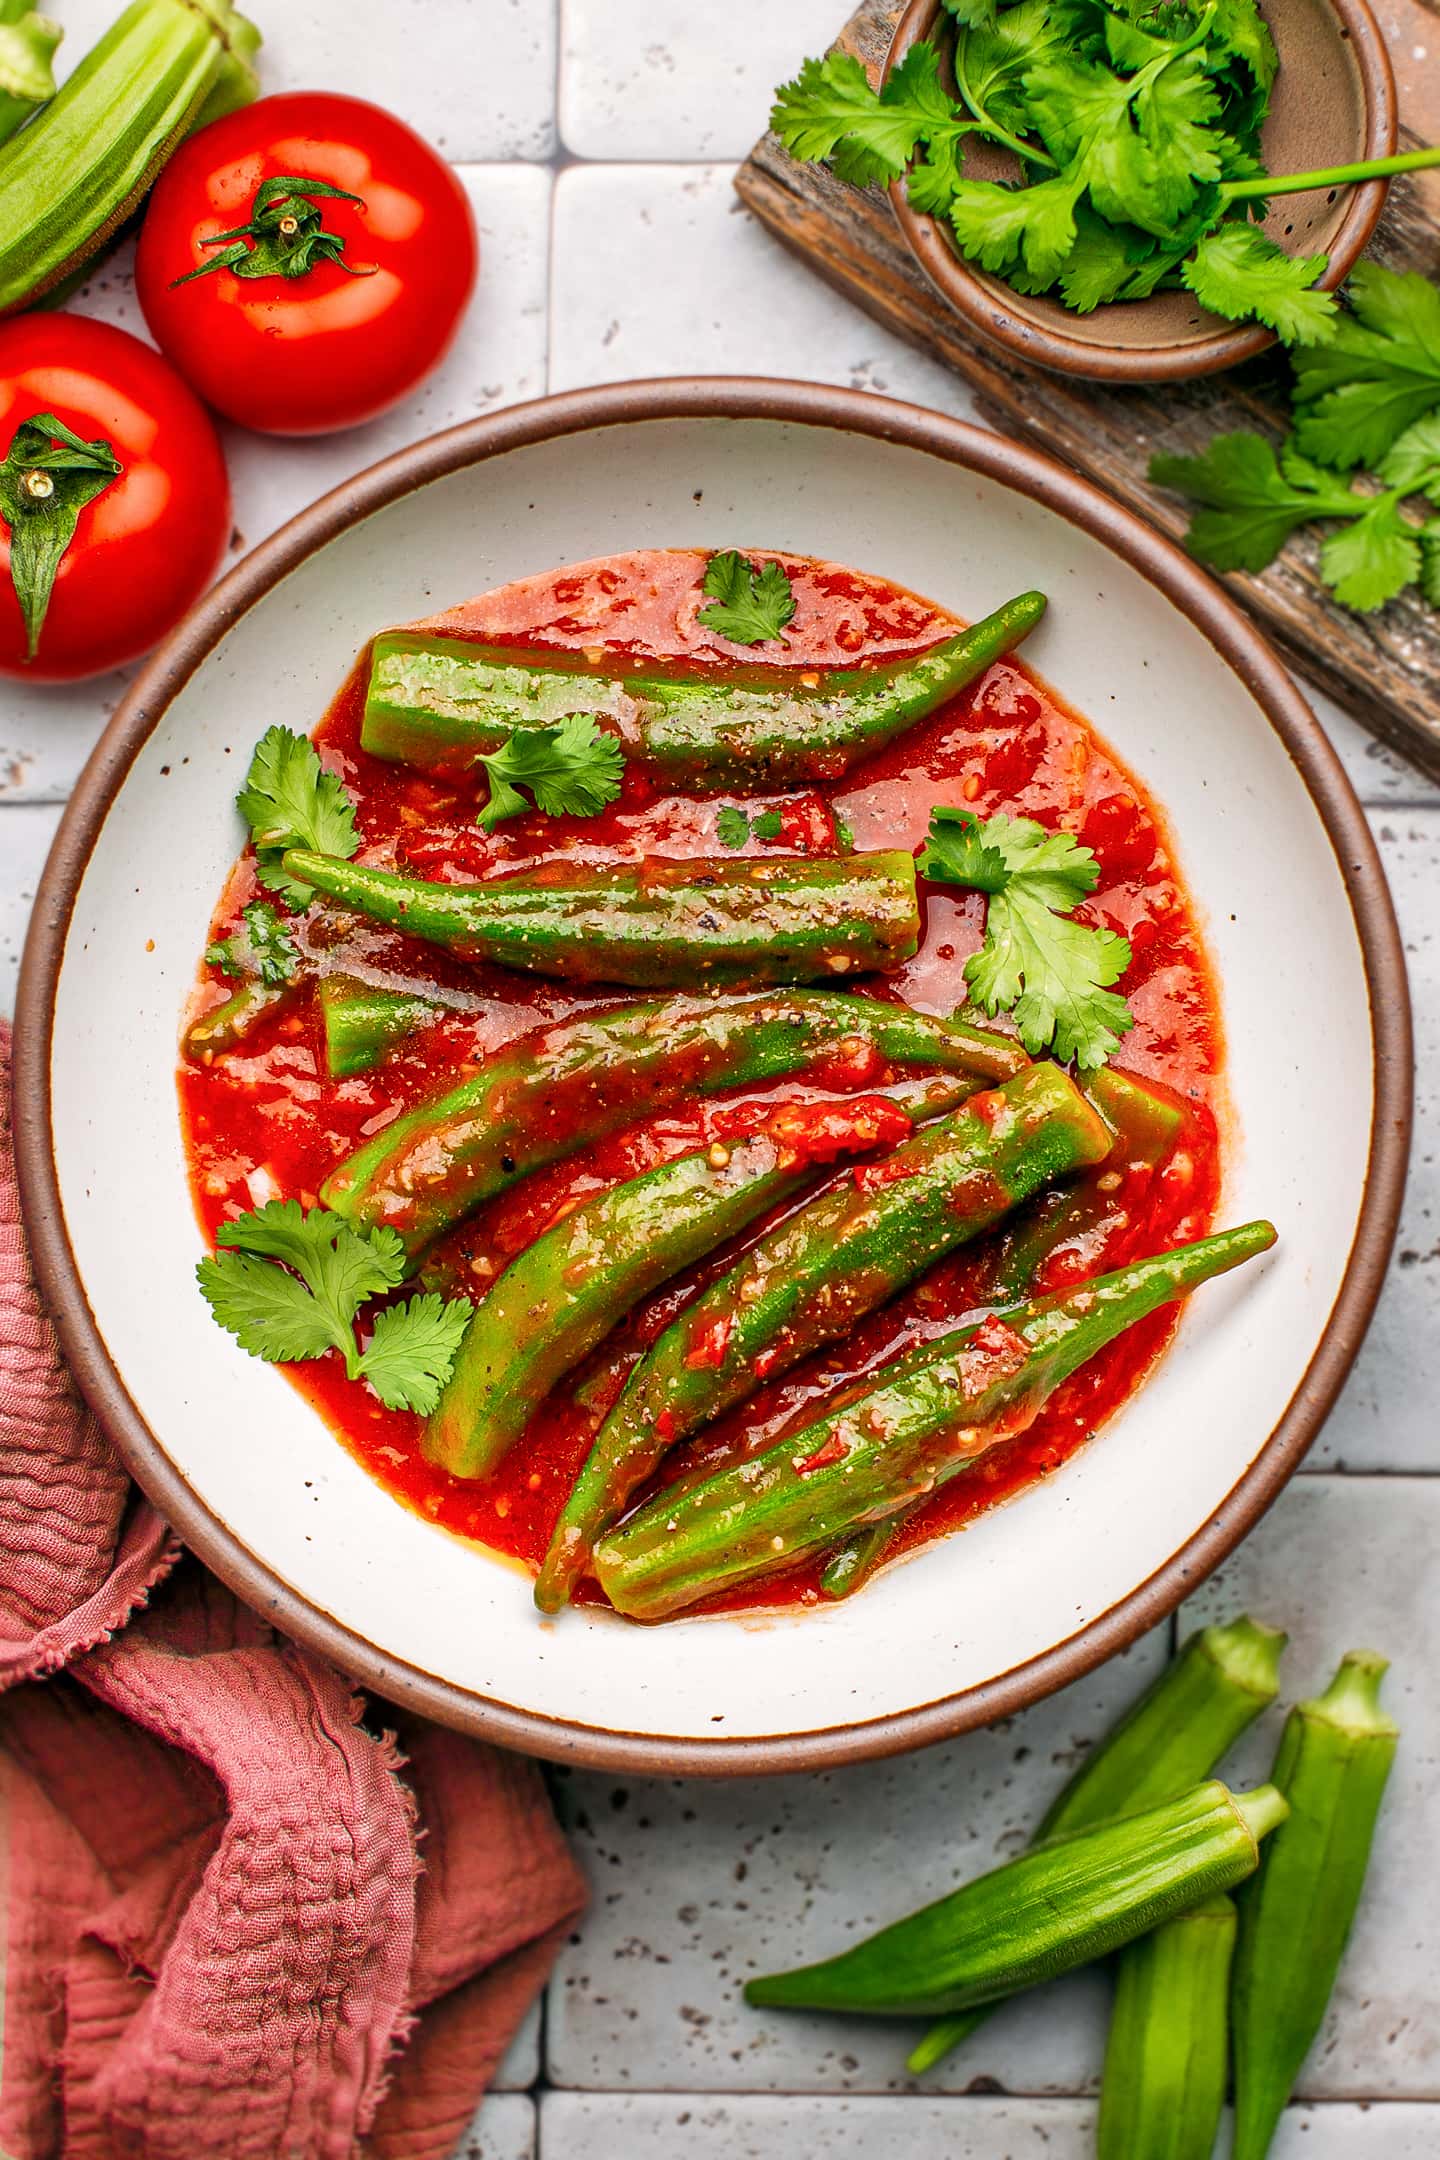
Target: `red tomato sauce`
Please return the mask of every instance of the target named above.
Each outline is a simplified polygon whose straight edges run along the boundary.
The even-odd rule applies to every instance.
[[[1115,1064],[1172,1091],[1184,1110],[1178,1142],[1158,1171],[1130,1171],[1105,1220],[1079,1244],[1052,1255],[1039,1287],[1055,1288],[1207,1232],[1219,1194],[1223,1067],[1217,1004],[1195,913],[1174,863],[1163,816],[1096,731],[1015,660],[1002,661],[935,715],[841,780],[770,796],[690,798],[663,793],[631,767],[619,800],[592,820],[524,815],[486,835],[473,822],[484,785],[383,763],[359,749],[363,663],[316,730],[323,760],[352,790],[367,855],[433,878],[475,880],[562,860],[582,864],[719,853],[715,813],[728,800],[781,811],[780,837],[746,844],[753,856],[837,853],[837,819],[862,849],[921,847],[934,805],[964,804],[983,817],[1001,809],[1073,831],[1096,853],[1102,876],[1081,917],[1124,933],[1133,951],[1121,989],[1137,1018]],[[413,1104],[454,1085],[498,1047],[550,1020],[626,997],[461,963],[397,933],[359,924],[343,950],[392,987],[440,988],[454,1006],[364,1075],[330,1079],[315,1000],[270,1020],[240,1048],[178,1075],[195,1202],[205,1231],[272,1196],[311,1204],[335,1163]],[[463,1482],[424,1462],[418,1417],[385,1409],[331,1357],[286,1370],[345,1445],[398,1500],[456,1533],[534,1568],[602,1417],[639,1350],[775,1219],[772,1214],[708,1263],[648,1298],[548,1401],[496,1473]],[[426,629],[533,649],[581,652],[596,665],[677,659],[709,674],[747,657],[696,622],[705,557],[689,551],[643,551],[529,578],[430,620]],[[513,1255],[587,1196],[713,1139],[743,1130],[757,1108],[817,1097],[813,1079],[671,1107],[535,1173],[484,1206],[440,1247],[457,1287],[479,1296]],[[914,1342],[941,1334],[984,1301],[985,1241],[951,1257],[831,1349],[758,1389],[748,1402],[674,1453],[666,1478],[767,1445],[818,1415],[818,1404]],[[1176,1324],[1173,1307],[1131,1330],[1063,1386],[1032,1424],[933,1495],[903,1529],[896,1551],[924,1544],[1060,1468],[1145,1379]],[[782,556],[798,603],[781,664],[804,670],[915,653],[954,629],[954,619],[919,597],[847,568]],[[858,986],[941,1014],[965,997],[961,968],[983,932],[983,896],[928,886],[922,948],[897,974]],[[817,1601],[819,1570],[814,1562],[714,1604],[764,1607]],[[248,852],[229,876],[210,934],[227,935],[258,888]],[[228,985],[205,968],[191,1016],[222,1002]]]

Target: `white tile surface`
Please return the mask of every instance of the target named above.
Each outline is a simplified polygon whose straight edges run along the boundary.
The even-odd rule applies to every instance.
[[[60,816],[60,806],[26,806],[0,805],[0,1013],[12,1014],[20,953],[40,873]]]
[[[656,9],[651,0],[562,0],[560,134],[566,150],[583,159],[659,159],[740,158],[765,129],[776,86],[793,76],[806,55],[823,52],[833,39],[838,17],[835,0],[788,0],[761,10],[689,6]]]
[[[385,5],[354,9],[325,0],[289,9],[253,0],[248,11],[265,35],[258,66],[264,93],[322,88],[379,102],[415,127],[451,161],[547,158],[555,146],[556,0],[385,0]],[[67,0],[58,12],[66,28],[56,71],[65,75],[119,12],[113,0]]]
[[[911,1758],[827,1775],[718,1785],[618,1779],[583,1773],[559,1779],[562,1806],[592,1885],[592,1906],[577,1943],[563,1953],[551,1988],[546,2071],[555,2084],[591,2088],[748,2091],[901,2091],[909,2026],[752,2010],[738,1996],[750,1974],[830,1953],[1016,1852],[1080,1755],[1160,1669],[1169,1635],[1163,1628],[1121,1660],[1020,1719]],[[963,2090],[979,2077],[1006,2089],[1083,2090],[1101,2057],[1103,1990],[1091,1975],[1007,2008],[927,2081],[927,2088]]]
[[[1396,904],[1410,976],[1416,1040],[1416,1125],[1405,1207],[1387,1284],[1357,1364],[1309,1459],[1311,1468],[1440,1471],[1440,1174],[1440,897],[1440,808],[1371,813]]]
[[[727,2099],[556,2093],[542,2100],[540,2160],[681,2160],[775,2160],[775,2156],[802,2153],[810,2160],[942,2160],[1090,2160],[1094,2150],[1094,2108],[1084,2101],[959,2097],[938,2101],[802,2097]],[[1277,2136],[1270,2160],[1431,2160],[1440,2146],[1440,2108],[1412,2106],[1373,2107],[1292,2108]]]
[[[455,2150],[452,2160],[534,2160],[537,2153],[537,2115],[534,2103],[529,2097],[496,2092],[483,2102],[469,2131]]]
[[[731,164],[571,166],[558,179],[555,206],[550,385],[553,390],[624,378],[691,373],[763,373],[806,377],[924,402],[952,414],[968,415],[971,395],[959,380],[842,301],[766,232],[735,198]]]
[[[536,2083],[540,2074],[541,2043],[543,2019],[542,2002],[538,1998],[524,2019],[496,2073],[493,2086],[497,2093],[526,2091]]]
[[[1373,1647],[1392,1658],[1385,1699],[1401,1728],[1400,1747],[1381,1815],[1365,1896],[1324,2029],[1300,2082],[1301,2095],[1316,2099],[1378,2097],[1440,2100],[1440,2023],[1435,2014],[1435,1942],[1440,1939],[1440,1882],[1435,1869],[1435,1796],[1440,1775],[1440,1701],[1433,1680],[1440,1657],[1440,1480],[1326,1477],[1296,1480],[1257,1530],[1182,1615],[1186,1627],[1242,1608],[1285,1627],[1292,1636],[1283,1671],[1283,1699],[1293,1701],[1322,1691],[1347,1647]],[[1249,1785],[1267,1776],[1282,1718],[1275,1710],[1240,1743],[1231,1766],[1236,1783]]]

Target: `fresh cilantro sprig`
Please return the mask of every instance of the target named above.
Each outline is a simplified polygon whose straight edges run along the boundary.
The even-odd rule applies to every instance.
[[[997,814],[985,821],[958,808],[936,808],[919,868],[927,878],[970,887],[988,894],[984,943],[965,965],[964,975],[974,1001],[990,1016],[1011,1013],[1026,1049],[1034,1056],[1045,1051],[1088,1072],[1111,1057],[1135,1019],[1125,999],[1110,987],[1122,976],[1131,958],[1129,942],[1116,932],[1075,922],[1070,912],[1093,891],[1100,875],[1095,855],[1067,832],[1052,833],[1033,820]]]
[[[472,1312],[468,1303],[425,1292],[379,1312],[363,1349],[356,1331],[356,1316],[367,1302],[396,1290],[410,1270],[403,1245],[395,1231],[378,1226],[360,1232],[326,1209],[302,1210],[298,1202],[276,1200],[221,1226],[216,1236],[221,1251],[199,1263],[196,1277],[216,1319],[250,1354],[271,1362],[305,1362],[338,1351],[350,1378],[366,1380],[385,1407],[428,1414],[436,1407]]]
[[[1186,541],[1191,553],[1217,570],[1259,572],[1271,563],[1293,531],[1316,522],[1344,521],[1319,544],[1319,574],[1341,605],[1362,612],[1373,611],[1416,582],[1429,602],[1440,587],[1440,516],[1411,517],[1406,506],[1418,498],[1440,505],[1440,410],[1400,434],[1376,467],[1380,488],[1354,484],[1305,457],[1292,441],[1277,449],[1268,439],[1246,432],[1212,438],[1201,457],[1158,456],[1150,464],[1151,479],[1198,502]]]
[[[593,817],[620,794],[625,760],[620,742],[600,728],[591,714],[572,714],[555,726],[516,729],[499,751],[479,758],[489,783],[489,798],[478,815],[478,822],[487,832],[504,820],[536,808],[547,815]],[[518,791],[527,788],[534,803]]]
[[[757,570],[741,553],[729,549],[711,557],[701,587],[713,604],[698,611],[697,622],[736,643],[746,645],[778,640],[796,612],[796,603],[789,579],[777,561],[772,560]]]
[[[1320,346],[1337,322],[1334,295],[1314,289],[1326,257],[1292,257],[1250,223],[1271,196],[1440,161],[1440,149],[1312,173],[1269,176],[1261,158],[1261,132],[1277,67],[1274,41],[1252,0],[945,0],[953,25],[953,95],[934,45],[919,41],[878,91],[855,57],[838,51],[806,65],[777,95],[770,124],[798,159],[827,161],[841,179],[864,185],[905,180],[914,208],[949,222],[961,253],[1025,293],[1054,292],[1077,313],[1183,285],[1222,316],[1265,323],[1285,342]],[[964,167],[971,138],[1002,147],[1019,160],[1019,185],[972,177]]]
[[[1331,337],[1320,346],[1304,345],[1293,355],[1297,445],[1305,455],[1339,470],[1375,465],[1403,432],[1440,405],[1440,291],[1419,273],[1398,273],[1363,259],[1351,274],[1344,289],[1350,312],[1340,318]]]
[[[273,987],[293,980],[300,967],[300,953],[286,922],[268,902],[256,900],[242,910],[241,927],[226,939],[213,942],[205,951],[204,961],[224,974],[236,980],[257,979]]]
[[[764,841],[779,839],[782,829],[781,811],[773,809],[749,815],[741,808],[732,805],[723,807],[717,814],[716,833],[721,845],[732,850],[743,848],[751,837]]]
[[[286,849],[302,849],[349,859],[360,847],[352,803],[340,778],[323,768],[312,741],[288,728],[275,724],[259,740],[236,805],[251,829],[261,884],[294,907],[307,907],[314,889],[289,876],[280,865]]]

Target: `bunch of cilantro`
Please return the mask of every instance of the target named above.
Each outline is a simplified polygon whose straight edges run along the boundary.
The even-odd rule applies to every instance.
[[[1324,255],[1292,258],[1248,221],[1269,196],[1315,184],[1315,176],[1268,177],[1261,162],[1260,137],[1278,64],[1273,40],[1253,0],[944,0],[954,21],[953,96],[934,45],[918,42],[877,92],[856,57],[837,50],[810,62],[778,94],[770,123],[795,158],[829,162],[840,177],[861,185],[890,182],[908,170],[907,192],[916,209],[949,222],[961,254],[1026,294],[1052,293],[1076,313],[1182,286],[1222,317],[1260,320],[1287,343],[1319,344],[1333,330],[1335,299],[1312,288],[1328,262]],[[974,139],[1001,146],[1017,158],[1021,177],[1014,185],[967,176],[965,154]],[[1327,170],[1327,186],[1374,168]]]
[[[1199,503],[1187,538],[1191,553],[1217,570],[1259,572],[1268,566],[1294,531],[1318,522],[1329,527],[1318,548],[1318,573],[1342,605],[1358,611],[1373,611],[1413,584],[1430,606],[1440,606],[1440,440],[1440,292],[1423,277],[1362,261],[1344,290],[1349,306],[1326,343],[1294,352],[1294,431],[1278,448],[1266,437],[1246,431],[1216,436],[1199,457],[1156,456],[1150,477]]]

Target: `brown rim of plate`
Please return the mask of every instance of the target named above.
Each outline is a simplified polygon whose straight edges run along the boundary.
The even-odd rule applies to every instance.
[[[1079,1678],[1162,1620],[1228,1555],[1280,1492],[1317,1434],[1359,1350],[1385,1275],[1402,1199],[1411,1125],[1411,1020],[1402,945],[1373,835],[1339,760],[1287,673],[1233,600],[1177,548],[1129,511],[1046,456],[968,424],[870,394],[796,382],[724,377],[624,383],[563,393],[458,426],[377,463],[300,513],[243,560],[198,604],[134,683],[105,729],[65,810],[39,885],[20,973],[14,1048],[16,1144],[22,1203],[38,1278],[77,1383],[143,1489],[207,1566],[273,1623],[386,1698],[463,1731],[551,1759],[650,1774],[746,1775],[806,1771],[903,1752],[1009,1716]],[[396,1659],[297,1595],[230,1533],[182,1479],[129,1396],[90,1311],[64,1223],[52,1142],[49,1080],[54,999],[75,897],[100,830],[132,763],[170,701],[235,622],[295,566],[345,529],[427,483],[495,456],[593,428],[693,417],[765,420],[841,430],[913,448],[1016,490],[1108,546],[1186,614],[1253,694],[1295,764],[1328,833],[1354,914],[1370,995],[1376,1090],[1365,1191],[1345,1275],[1317,1351],[1279,1423],[1244,1476],[1191,1539],[1144,1583],[1073,1636],[983,1685],[881,1718],[799,1735],[736,1740],[656,1737],[557,1720],[487,1699]]]
[[[1136,349],[1087,341],[1047,329],[1004,305],[994,281],[980,278],[963,262],[935,219],[915,210],[908,201],[903,177],[889,185],[888,192],[904,241],[932,287],[984,340],[1022,361],[1081,379],[1131,385],[1186,380],[1223,371],[1255,357],[1276,342],[1274,333],[1258,325],[1236,326],[1173,348]],[[1398,143],[1398,100],[1392,65],[1384,38],[1366,0],[1322,0],[1337,17],[1354,52],[1364,91],[1367,125],[1365,159],[1391,155]],[[1315,283],[1323,290],[1337,289],[1367,246],[1384,208],[1390,182],[1382,179],[1352,187],[1349,205],[1329,249],[1329,265]],[[883,82],[917,42],[933,34],[942,11],[942,0],[910,0],[895,30],[884,64]]]

